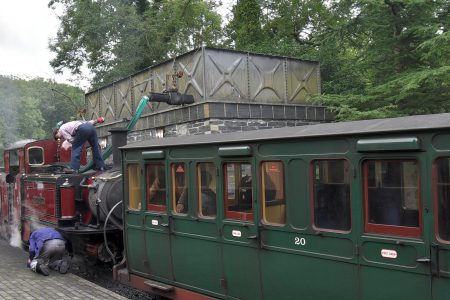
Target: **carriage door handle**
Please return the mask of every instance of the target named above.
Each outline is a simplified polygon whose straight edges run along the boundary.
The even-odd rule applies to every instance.
[[[436,260],[435,264],[435,268],[432,272],[433,274],[431,275],[435,275],[438,278],[440,278],[441,274],[440,265],[440,245],[435,243],[432,243],[431,246],[431,248],[435,250],[435,260]]]
[[[422,258],[420,258],[416,259],[416,262],[423,263],[430,263],[431,261],[431,259],[426,257]]]

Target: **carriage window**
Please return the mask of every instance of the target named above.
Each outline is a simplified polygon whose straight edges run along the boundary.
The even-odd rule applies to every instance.
[[[435,184],[437,185],[436,190],[436,194],[437,212],[438,216],[437,220],[438,224],[438,234],[441,239],[448,241],[450,241],[450,158],[443,158],[436,161],[437,181]]]
[[[216,217],[216,183],[214,174],[216,169],[214,163],[200,163],[197,165],[197,169],[198,199],[199,215],[206,217]]]
[[[263,217],[265,222],[277,224],[285,224],[286,220],[286,207],[284,187],[284,167],[282,162],[263,162],[261,165],[262,170],[261,171],[262,180],[261,180],[263,195],[262,193],[263,203]]]
[[[416,161],[396,160],[370,160],[365,162],[364,177],[365,182],[366,206],[366,231],[378,233],[386,233],[390,234],[420,236],[420,218],[419,173],[418,166]]]
[[[129,164],[127,167],[128,194],[128,208],[131,210],[141,210],[141,174],[140,169],[138,164]]]
[[[147,193],[146,198],[147,206],[147,210],[152,211],[166,211],[166,187],[165,168],[164,164],[160,163],[153,163],[146,166],[146,181]]]
[[[176,163],[172,165],[172,199],[173,209],[175,213],[186,214],[188,210],[188,189],[186,173],[187,171],[186,167],[184,163]]]
[[[226,217],[229,218],[243,220],[253,220],[253,206],[252,181],[251,164],[247,163],[227,163],[224,165],[225,179],[225,193]]]
[[[325,229],[348,231],[351,229],[350,189],[349,163],[345,160],[337,159],[335,160],[317,160],[313,162],[313,176],[314,188],[313,192],[314,210],[314,226],[318,228]]]
[[[28,161],[29,165],[34,166],[39,165],[43,165],[44,163],[44,149],[41,147],[31,147],[27,149],[27,153]]]

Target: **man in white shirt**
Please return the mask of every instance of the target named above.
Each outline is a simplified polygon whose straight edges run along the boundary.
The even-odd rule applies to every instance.
[[[80,165],[80,161],[82,149],[86,141],[91,145],[94,160],[95,170],[104,170],[105,166],[104,162],[102,158],[96,131],[94,124],[104,122],[104,118],[97,118],[96,120],[84,121],[76,120],[78,121],[62,122],[58,122],[57,127],[54,133],[54,138],[57,139],[63,138],[72,145],[70,166],[73,172],[78,172]]]

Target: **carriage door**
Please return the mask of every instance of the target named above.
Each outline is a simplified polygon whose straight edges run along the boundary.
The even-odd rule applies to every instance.
[[[172,210],[171,242],[174,277],[177,282],[194,287],[218,295],[223,295],[225,289],[221,285],[222,274],[221,269],[221,238],[219,234],[217,223],[217,196],[217,171],[216,166],[213,162],[175,161],[170,164],[170,178]]]
[[[450,158],[446,157],[437,159],[434,164],[433,180],[435,221],[435,235],[434,242],[431,248],[432,260],[432,269],[433,275],[432,279],[433,299],[438,300],[448,299],[450,292]]]
[[[431,288],[430,247],[423,229],[424,225],[423,218],[428,216],[422,214],[422,207],[428,206],[425,202],[430,200],[422,196],[423,186],[427,179],[420,176],[421,171],[426,172],[425,164],[417,157],[409,155],[408,158],[390,156],[385,158],[365,159],[362,164],[363,195],[364,205],[364,230],[360,242],[361,289],[362,299],[431,299]]]
[[[143,213],[142,196],[143,191],[142,186],[142,166],[136,161],[132,162],[130,159],[131,155],[128,155],[128,161],[125,168],[125,178],[124,182],[125,186],[125,210],[124,229],[126,238],[125,242],[127,257],[127,262],[130,273],[134,273],[140,275],[148,273],[148,264],[145,251],[144,238],[145,234],[143,221],[144,219]]]
[[[231,161],[223,163],[222,168],[223,179],[224,211],[224,217],[222,224],[223,257],[224,273],[223,284],[230,299],[262,299],[260,284],[259,241],[259,233],[256,225],[258,220],[257,216],[256,185],[254,165],[252,160],[243,161]]]
[[[158,161],[146,160],[145,169],[145,201],[146,205],[144,222],[145,230],[146,251],[149,267],[149,273],[156,279],[173,279],[171,251],[170,238],[171,230],[171,226],[168,214],[167,198],[168,194],[167,183],[166,164],[162,161]],[[154,151],[143,152],[144,158],[163,157],[162,152]]]

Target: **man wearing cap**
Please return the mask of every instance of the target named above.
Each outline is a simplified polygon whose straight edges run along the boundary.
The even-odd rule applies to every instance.
[[[80,165],[80,159],[83,146],[87,140],[91,146],[96,170],[104,170],[105,166],[104,162],[102,158],[96,131],[94,124],[104,122],[104,118],[96,118],[98,119],[87,121],[79,121],[81,120],[66,122],[62,121],[58,122],[54,134],[54,138],[57,139],[63,138],[72,145],[71,155],[70,172],[78,172]]]

